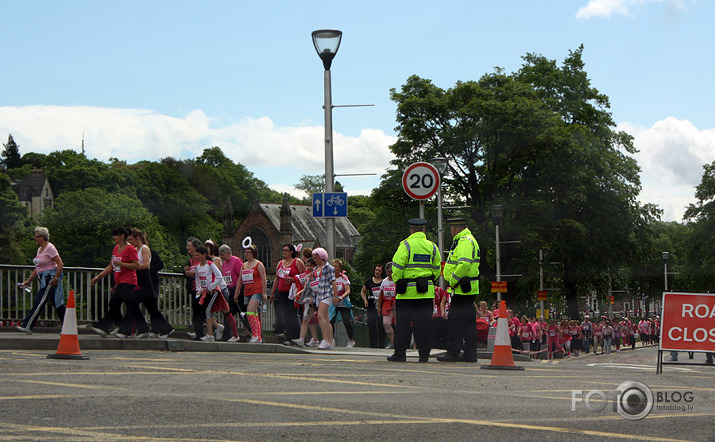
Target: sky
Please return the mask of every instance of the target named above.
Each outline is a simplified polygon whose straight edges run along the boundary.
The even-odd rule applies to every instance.
[[[715,97],[715,32],[712,25],[715,3],[703,0],[516,0],[492,1],[472,0],[310,1],[249,1],[125,0],[120,2],[31,0],[23,1],[0,0],[0,16],[3,20],[0,50],[5,65],[0,71],[0,140],[12,134],[22,153],[81,148],[83,139],[87,156],[105,161],[113,157],[130,163],[167,157],[194,158],[210,147],[219,146],[229,158],[244,165],[273,189],[299,194],[294,188],[302,175],[324,174],[323,66],[312,45],[311,32],[318,29],[343,30],[343,40],[331,68],[333,105],[375,105],[368,107],[340,107],[333,110],[335,174],[376,174],[372,176],[337,176],[349,194],[369,194],[393,159],[388,146],[396,141],[395,104],[390,101],[390,88],[399,89],[412,74],[429,79],[446,90],[459,81],[475,80],[499,67],[509,73],[518,70],[526,53],[537,53],[561,63],[571,51],[584,44],[583,60],[593,87],[609,97],[616,128],[634,135],[642,184],[641,201],[658,204],[666,221],[680,221],[702,177],[703,165],[715,161],[715,124],[711,107]]]

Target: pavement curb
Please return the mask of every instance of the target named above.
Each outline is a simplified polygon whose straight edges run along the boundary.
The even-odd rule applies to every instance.
[[[330,350],[319,350],[307,347],[290,346],[279,343],[266,342],[259,344],[244,342],[207,342],[190,340],[184,337],[185,333],[178,332],[169,339],[151,338],[142,339],[130,338],[123,339],[112,337],[103,338],[85,329],[80,329],[78,338],[81,351],[106,350],[127,350],[183,352],[224,352],[302,354],[309,355],[322,354],[350,356],[381,357],[386,357],[392,354],[393,350],[356,347],[351,349],[340,347]],[[58,331],[37,332],[29,335],[10,329],[0,331],[0,350],[26,350],[53,351],[57,349],[60,337]],[[478,360],[491,360],[491,353],[478,351]],[[525,362],[531,361],[527,356],[514,354],[514,361]],[[440,349],[436,349],[431,351],[431,359],[446,353]],[[417,350],[407,350],[407,358],[418,358]]]

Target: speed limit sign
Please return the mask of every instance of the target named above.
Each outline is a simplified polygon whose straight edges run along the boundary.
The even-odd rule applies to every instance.
[[[416,200],[424,200],[429,198],[436,193],[440,182],[439,174],[435,167],[431,164],[426,162],[418,162],[410,165],[403,174],[402,179],[402,184],[407,195]]]

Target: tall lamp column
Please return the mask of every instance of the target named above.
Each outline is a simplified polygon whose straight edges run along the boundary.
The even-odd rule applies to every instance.
[[[490,207],[491,214],[495,222],[496,240],[496,277],[497,281],[501,281],[500,243],[500,233],[499,229],[500,221],[503,215],[504,211],[504,207],[501,205],[494,205]],[[501,292],[497,292],[497,300],[499,304],[502,297]]]
[[[332,193],[334,190],[334,178],[333,139],[332,116],[331,77],[330,67],[333,59],[338,51],[342,37],[342,32],[337,30],[324,29],[311,32],[315,49],[322,61],[324,66],[324,108],[325,130],[325,193]],[[326,250],[330,258],[335,258],[335,218],[326,218]]]
[[[430,162],[437,170],[439,174],[439,184],[437,189],[438,229],[438,246],[440,254],[440,262],[444,263],[444,238],[443,215],[442,184],[442,179],[448,167],[448,160],[442,157],[432,158]],[[439,281],[439,286],[444,289],[445,288],[444,279],[441,275]]]

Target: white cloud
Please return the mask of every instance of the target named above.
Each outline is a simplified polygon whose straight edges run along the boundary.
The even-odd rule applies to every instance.
[[[276,127],[269,117],[253,118],[248,117],[229,125],[214,127],[216,123],[201,110],[194,110],[182,118],[166,116],[150,110],[103,108],[80,106],[73,107],[51,106],[26,106],[22,107],[0,107],[0,133],[12,134],[20,148],[21,154],[29,152],[47,153],[62,149],[80,150],[83,133],[87,156],[105,161],[112,157],[132,163],[142,160],[157,160],[164,157],[193,158],[201,154],[205,148],[220,146],[227,157],[244,165],[273,188],[295,193],[293,186],[303,174],[322,174],[324,170],[324,127],[318,126]],[[357,138],[336,133],[334,141],[335,173],[377,173],[378,178],[384,172],[393,156],[388,148],[396,139],[377,129],[364,129]]]
[[[695,188],[702,179],[703,165],[715,161],[715,129],[699,129],[687,120],[681,120],[671,117],[655,122],[650,128],[634,125],[626,122],[619,124],[619,128],[634,136],[634,144],[639,151],[634,157],[642,168],[641,179],[643,187],[640,200],[658,204],[664,211],[663,220],[681,221],[683,212],[689,203],[695,202]]]
[[[592,18],[598,17],[605,18],[609,18],[613,15],[620,15],[625,16],[629,15],[633,7],[640,4],[656,2],[661,3],[667,1],[669,6],[669,13],[673,13],[676,10],[684,10],[685,8],[682,0],[589,0],[586,6],[580,8],[576,14],[577,18],[586,20]]]

